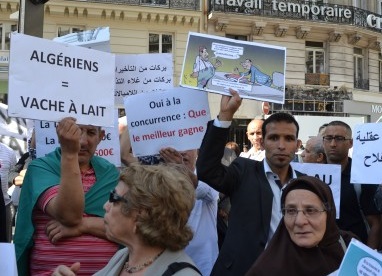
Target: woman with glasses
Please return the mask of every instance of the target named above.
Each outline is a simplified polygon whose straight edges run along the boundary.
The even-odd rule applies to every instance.
[[[303,176],[293,180],[286,186],[281,198],[281,202],[283,217],[272,239],[265,250],[246,274],[251,276],[266,275],[300,275],[319,276],[327,275],[338,269],[346,250],[346,246],[350,241],[350,235],[339,230],[336,224],[336,210],[333,197],[329,186],[317,178],[309,176]]]
[[[105,212],[104,220],[107,238],[126,247],[118,251],[104,268],[94,275],[172,275],[189,276],[200,275],[191,260],[183,250],[192,238],[191,229],[186,225],[194,203],[194,186],[185,168],[173,165],[143,165],[133,164],[121,171],[120,182],[110,194],[110,198],[104,205]],[[52,275],[75,275],[80,269],[80,263],[75,263],[71,267],[59,266]]]

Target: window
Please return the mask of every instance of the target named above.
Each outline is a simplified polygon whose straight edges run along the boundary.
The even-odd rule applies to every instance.
[[[360,48],[354,48],[353,52],[354,70],[354,78],[360,80],[362,80],[364,77],[364,61],[363,50]]]
[[[306,63],[306,73],[318,73],[322,74],[325,73],[325,53],[323,45],[323,42],[313,42],[307,41],[306,44],[306,59],[305,57]]]
[[[382,13],[382,0],[377,0],[377,5],[376,12],[381,15]]]
[[[382,55],[380,52],[379,55],[379,91],[382,92]]]
[[[355,47],[353,50],[354,73],[354,87],[359,89],[368,90],[369,88],[369,81],[367,78],[367,73],[365,69],[367,66],[366,60],[367,60],[366,54],[364,49]]]
[[[247,41],[248,40],[247,36],[241,35],[236,35],[226,34],[226,37],[232,39],[244,41]]]
[[[59,37],[64,36],[71,33],[76,33],[84,31],[86,29],[83,27],[63,26],[59,26],[58,29],[57,36]]]
[[[173,35],[169,34],[158,34],[150,33],[149,36],[149,53],[172,53],[173,44],[172,43],[173,39]]]
[[[0,25],[0,50],[10,50],[10,36],[11,32],[17,31],[17,24],[11,24],[3,23],[1,24]]]
[[[361,0],[353,0],[353,6],[359,8],[366,10],[367,10],[367,2],[369,1]]]

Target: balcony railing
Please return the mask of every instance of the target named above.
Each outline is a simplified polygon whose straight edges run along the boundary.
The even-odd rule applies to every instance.
[[[187,10],[191,10],[200,11],[200,0],[85,0],[87,2],[104,3],[109,4],[132,5],[147,6],[165,8],[174,9]],[[84,0],[67,0],[70,1],[79,1],[83,2]]]
[[[330,84],[330,76],[329,74],[311,73],[306,73],[305,76],[305,84],[310,85],[316,85],[329,86]]]
[[[354,78],[354,88],[359,89],[365,90],[369,90],[369,80],[367,79],[360,79]]]
[[[316,100],[294,99],[286,99],[284,104],[280,104],[272,103],[271,108],[272,111],[285,111],[300,112],[304,112],[315,113],[313,112],[322,113],[343,113],[343,101]]]
[[[273,8],[273,0],[262,0],[260,9],[258,6],[254,5],[250,7],[243,4],[239,5],[237,1],[221,1],[209,0],[208,13],[214,12],[235,13],[239,13],[252,16],[254,15],[268,17],[297,20],[314,21],[330,23],[351,25],[371,30],[376,32],[381,33],[381,30],[371,27],[367,23],[367,15],[375,15],[378,19],[381,15],[369,11],[357,8],[357,7],[341,5],[325,3],[317,3],[316,1],[294,0],[284,1],[287,2],[296,4],[293,8],[282,11]],[[339,15],[328,16],[326,13],[316,15],[311,12],[303,14],[301,6],[309,6],[310,11],[313,5],[320,8],[323,7],[329,7],[333,10],[345,9],[350,10],[351,14],[349,18]],[[252,1],[253,4],[259,1]],[[237,3],[233,6],[232,2]]]

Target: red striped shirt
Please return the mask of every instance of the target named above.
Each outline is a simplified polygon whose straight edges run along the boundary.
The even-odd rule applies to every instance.
[[[65,238],[54,244],[50,242],[45,232],[46,224],[52,219],[45,211],[48,202],[58,194],[59,184],[48,189],[40,195],[39,199],[33,212],[33,222],[35,227],[34,240],[34,246],[32,247],[30,263],[31,265],[31,275],[51,275],[53,270],[60,264],[70,266],[75,262],[81,262],[81,267],[78,275],[92,275],[99,270],[103,268],[118,249],[118,245],[107,240],[86,234],[78,237]],[[83,187],[85,193],[90,189],[95,182],[95,174],[93,168],[83,174],[81,172]],[[84,213],[85,218],[90,216]]]

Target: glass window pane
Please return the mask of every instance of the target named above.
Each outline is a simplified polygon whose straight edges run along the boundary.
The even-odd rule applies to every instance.
[[[324,53],[323,51],[316,51],[316,65],[315,69],[316,69],[315,73],[324,73],[325,67],[324,68],[325,64]]]
[[[159,34],[149,34],[149,53],[159,53]]]
[[[306,51],[306,73],[314,73],[314,52],[312,51]]]
[[[162,53],[172,53],[172,35],[168,35],[164,34],[162,36]]]
[[[3,41],[2,36],[3,38],[3,26],[4,25],[0,24],[0,50],[4,50]]]

